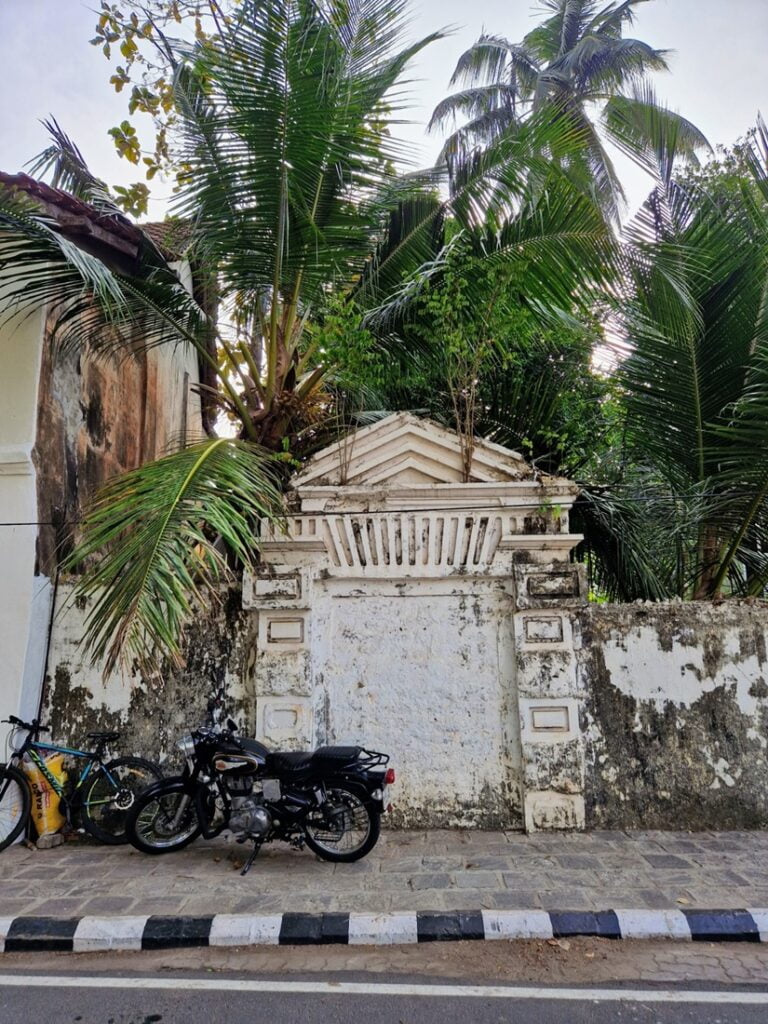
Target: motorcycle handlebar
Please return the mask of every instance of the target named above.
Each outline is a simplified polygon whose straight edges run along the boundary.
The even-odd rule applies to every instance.
[[[202,726],[192,732],[193,739],[198,740],[228,740],[234,738],[234,731],[225,727],[219,726]]]

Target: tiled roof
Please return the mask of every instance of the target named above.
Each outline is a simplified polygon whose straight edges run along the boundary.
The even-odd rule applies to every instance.
[[[177,258],[186,246],[189,235],[189,226],[183,221],[152,222],[138,226],[127,217],[121,214],[102,213],[89,204],[67,192],[37,180],[24,173],[10,174],[0,171],[0,186],[22,192],[38,202],[57,223],[61,231],[76,240],[78,236],[92,238],[130,256],[135,256],[144,235],[148,236],[167,259]]]
[[[141,229],[154,243],[168,259],[178,258],[184,252],[190,242],[192,230],[189,221],[176,219],[170,219],[165,221],[142,223]]]

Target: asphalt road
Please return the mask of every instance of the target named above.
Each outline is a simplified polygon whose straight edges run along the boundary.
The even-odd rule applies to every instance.
[[[45,1020],[63,1024],[246,1024],[267,1020],[272,1024],[358,1024],[467,1024],[598,1024],[699,1024],[716,1021],[720,1024],[764,1024],[768,1013],[768,990],[657,988],[566,988],[428,983],[422,980],[390,982],[385,979],[352,981],[216,977],[198,974],[188,977],[0,974],[0,1024]]]

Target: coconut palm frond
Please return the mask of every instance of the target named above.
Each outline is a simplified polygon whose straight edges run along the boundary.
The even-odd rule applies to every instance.
[[[645,83],[634,88],[626,95],[614,96],[607,102],[602,115],[602,123],[612,142],[626,155],[657,180],[659,185],[666,187],[670,184],[675,168],[683,164],[698,166],[698,152],[711,152],[711,146],[701,131],[687,119],[669,109],[659,102],[652,87]]]
[[[13,193],[0,191],[0,294],[3,300],[2,320],[28,315],[44,307],[48,310],[51,342],[64,350],[87,344],[94,354],[125,352],[140,338],[145,348],[169,343],[190,345],[204,358],[208,357],[207,338],[210,327],[207,317],[170,266],[162,261],[153,247],[137,254],[132,274],[110,267],[103,258],[93,255],[62,234],[54,220],[39,212],[32,201]]]
[[[485,35],[460,58],[451,83],[463,82],[468,88],[444,99],[434,111],[430,127],[444,128],[465,118],[444,145],[444,157],[469,156],[473,150],[487,145],[534,111],[548,111],[549,115],[582,122],[582,154],[570,154],[570,167],[581,165],[592,180],[595,194],[609,219],[617,222],[623,192],[597,127],[606,127],[616,134],[620,146],[631,149],[634,159],[640,159],[655,124],[641,124],[651,116],[634,90],[643,89],[649,73],[668,69],[668,53],[639,40],[623,36],[624,27],[632,24],[635,5],[645,0],[600,5],[592,0],[546,0],[541,7],[550,14],[517,45],[499,36]],[[692,152],[705,142],[694,126],[680,118],[676,125],[680,143],[686,142]],[[594,123],[594,105],[613,104],[599,124]],[[664,114],[670,123],[674,115]]]
[[[403,99],[403,73],[414,57],[441,34],[436,32],[410,45],[403,45],[407,5],[401,0],[337,0],[327,5],[298,5],[277,0],[263,4],[248,0],[231,27],[229,37],[196,50],[181,64],[176,78],[183,134],[182,158],[189,167],[189,184],[182,189],[178,213],[194,218],[208,251],[220,267],[223,291],[234,293],[259,281],[284,297],[299,293],[304,304],[320,299],[329,283],[361,272],[371,253],[372,207],[381,199],[380,216],[386,219],[388,191],[397,178],[394,164],[407,154],[393,132]]]
[[[458,234],[468,239],[484,259],[508,264],[520,302],[538,310],[544,318],[572,308],[577,293],[588,303],[589,288],[614,279],[618,264],[618,251],[601,209],[583,187],[583,178],[570,174],[566,156],[578,151],[582,141],[580,126],[542,112],[501,135],[492,145],[453,162],[446,170],[450,183],[450,197],[443,203],[442,216],[453,224],[454,238],[367,315],[367,326],[379,330],[389,330],[406,315],[427,285],[439,275]],[[553,164],[550,153],[562,159],[560,164]]]
[[[672,183],[661,196],[668,212],[659,221],[661,230],[656,247],[649,245],[633,270],[633,293],[624,304],[624,326],[631,351],[619,370],[627,394],[628,440],[634,451],[653,461],[676,492],[705,487],[718,496],[700,522],[698,597],[716,595],[735,568],[743,547],[768,541],[763,535],[768,457],[764,421],[768,403],[768,206],[755,183],[746,182],[742,175],[734,180],[720,179]],[[656,266],[673,247],[677,252],[678,287]]]
[[[104,659],[104,672],[108,673],[119,663],[137,663],[143,671],[155,670],[164,658],[179,661],[182,630],[190,622],[195,603],[211,599],[216,585],[228,577],[226,549],[244,566],[252,565],[258,545],[259,517],[279,518],[282,508],[276,475],[275,457],[249,443],[223,439],[204,441],[110,480],[85,511],[81,541],[64,567],[69,572],[85,565],[88,570],[74,590],[73,600],[83,599],[89,603],[84,642],[96,660]]]
[[[30,174],[37,177],[50,177],[51,184],[54,188],[61,189],[88,203],[101,213],[125,220],[124,215],[111,197],[108,186],[91,172],[80,150],[70,137],[62,129],[54,117],[41,122],[51,137],[51,144],[28,164]]]

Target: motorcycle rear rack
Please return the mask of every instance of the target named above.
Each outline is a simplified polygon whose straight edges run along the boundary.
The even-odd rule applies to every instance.
[[[369,770],[379,767],[384,767],[390,762],[390,755],[378,752],[372,751],[362,748],[359,757],[354,763],[354,767]]]

